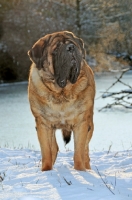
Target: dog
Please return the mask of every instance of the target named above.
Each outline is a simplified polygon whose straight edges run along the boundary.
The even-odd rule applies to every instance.
[[[72,32],[62,31],[46,35],[38,40],[28,52],[29,57],[32,62],[29,78],[28,90],[28,94],[31,110],[35,118],[38,138],[40,145],[42,157],[42,171],[52,170],[59,150],[55,135],[56,129],[61,129],[65,145],[70,141],[72,131],[74,136],[74,168],[77,170],[86,171],[86,169],[91,169],[90,165],[89,150],[89,143],[93,133],[94,128],[93,119],[93,112],[95,92],[95,85],[93,72],[85,61],[85,52],[83,40],[77,37]]]

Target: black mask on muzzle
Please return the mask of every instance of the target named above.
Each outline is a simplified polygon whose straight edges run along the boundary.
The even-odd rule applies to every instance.
[[[60,46],[59,46],[54,50],[53,55],[53,61],[54,73],[55,79],[58,85],[62,88],[64,88],[66,85],[68,80],[73,84],[76,82],[79,75],[80,71],[82,56],[78,48],[72,43],[68,43],[70,44],[64,44]]]

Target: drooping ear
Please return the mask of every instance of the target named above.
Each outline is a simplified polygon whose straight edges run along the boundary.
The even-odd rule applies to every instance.
[[[35,63],[37,68],[40,69],[43,67],[44,60],[46,59],[45,54],[45,52],[44,52],[46,48],[46,46],[47,46],[44,38],[39,39],[36,43],[35,43],[31,49],[31,50],[28,51],[28,55],[29,55],[31,61]]]

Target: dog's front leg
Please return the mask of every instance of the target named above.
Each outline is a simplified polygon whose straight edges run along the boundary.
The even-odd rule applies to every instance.
[[[74,168],[77,170],[85,171],[86,170],[85,167],[85,161],[84,163],[85,156],[84,151],[85,153],[85,148],[87,137],[88,131],[87,127],[87,122],[85,121],[81,123],[78,126],[74,127],[73,131],[74,135],[74,151],[75,149],[74,154]]]
[[[90,163],[89,150],[89,143],[92,137],[94,128],[93,120],[91,120],[91,122],[89,124],[88,129],[88,133],[86,142],[85,147],[85,161],[84,159],[85,164],[85,168],[87,169],[91,169]]]
[[[43,118],[39,117],[37,119],[36,117],[37,132],[40,145],[41,149],[42,159],[42,171],[44,171],[51,170],[53,166],[52,157],[52,143],[53,129],[47,127],[43,121]]]

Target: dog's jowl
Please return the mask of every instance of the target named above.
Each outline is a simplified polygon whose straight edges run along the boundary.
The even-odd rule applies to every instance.
[[[48,170],[52,169],[57,156],[58,150],[55,134],[56,129],[62,129],[63,138],[66,144],[70,141],[71,133],[73,130],[74,140],[74,168],[78,170],[83,170],[90,169],[89,146],[90,139],[91,139],[94,127],[93,122],[93,111],[95,91],[95,86],[93,72],[87,64],[85,60],[85,53],[83,41],[72,33],[67,31],[63,31],[47,35],[41,38],[35,43],[30,51],[27,52],[32,62],[29,78],[28,94],[31,110],[35,118],[38,137],[40,143],[42,158],[42,171]]]

